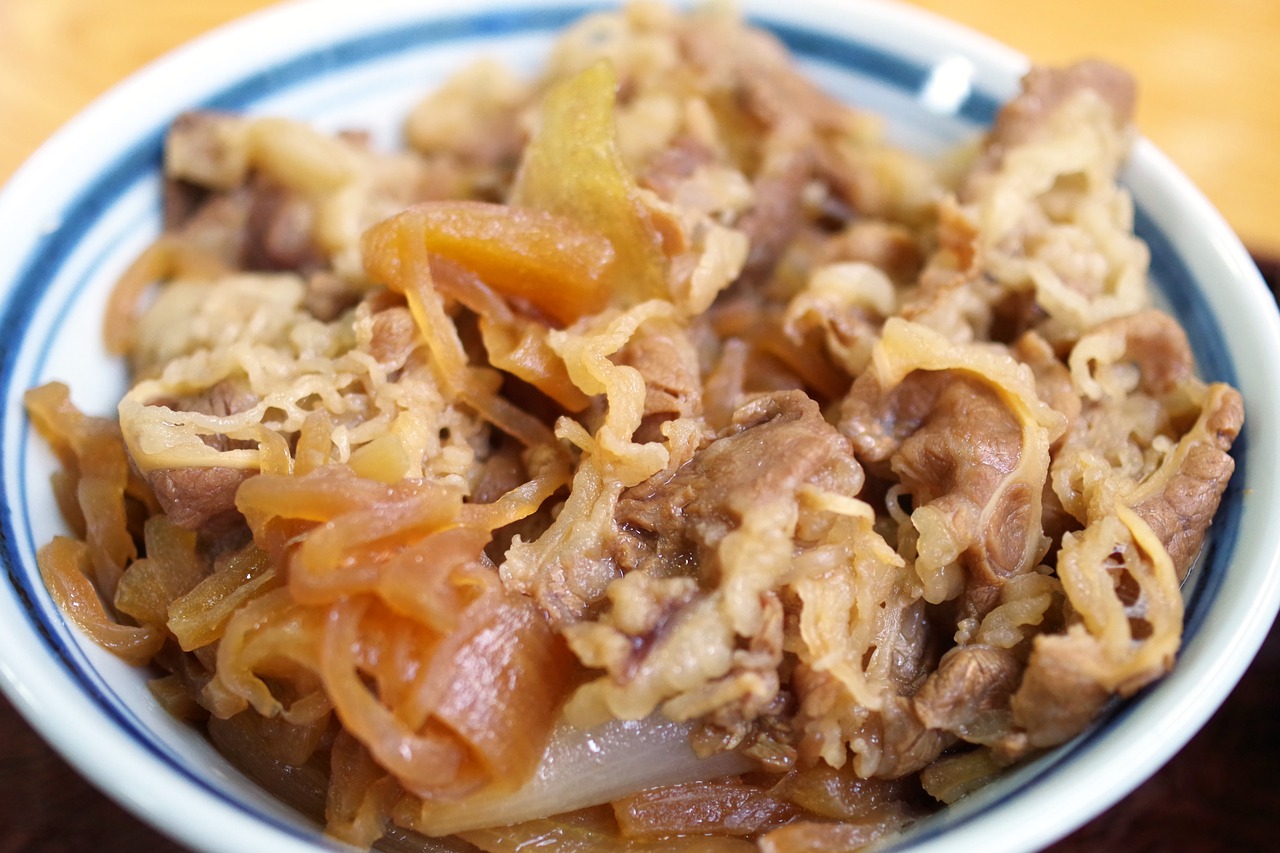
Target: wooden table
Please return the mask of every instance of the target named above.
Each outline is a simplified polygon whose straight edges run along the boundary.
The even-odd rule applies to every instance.
[[[1263,0],[1162,0],[1161,4],[1102,0],[1025,0],[1017,5],[996,0],[914,0],[919,4],[976,28],[1044,62],[1063,62],[1086,56],[1106,57],[1133,70],[1142,88],[1137,124],[1202,188],[1257,255],[1280,255],[1280,225],[1273,194],[1280,185],[1280,159],[1272,151],[1280,136],[1280,108],[1275,107],[1275,90],[1280,81],[1280,3]],[[265,0],[0,0],[0,182],[4,181],[41,142],[97,95],[155,57],[212,27],[266,5]],[[1280,633],[1274,632],[1240,687],[1205,730],[1164,770],[1115,808],[1052,849],[1056,853],[1102,850],[1254,850],[1275,848],[1280,822],[1274,815],[1280,792],[1274,768],[1280,757],[1280,727],[1273,723],[1280,700]],[[42,744],[7,703],[0,699],[0,853],[56,853],[179,850],[97,793]]]

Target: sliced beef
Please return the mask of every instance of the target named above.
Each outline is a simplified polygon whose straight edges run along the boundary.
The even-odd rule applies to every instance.
[[[700,719],[712,739],[735,745],[761,734],[760,720],[776,710],[782,679],[786,610],[780,593],[793,569],[804,486],[851,499],[861,489],[862,475],[844,438],[823,419],[817,404],[801,392],[782,392],[756,398],[736,410],[730,425],[682,466],[624,491],[615,507],[615,535],[608,545],[608,558],[623,574],[607,586],[607,605],[596,620],[569,626],[565,636],[581,662],[605,673],[576,693],[572,706],[580,714],[604,705],[615,714],[644,715],[659,707],[674,720]]]
[[[1091,91],[1104,100],[1110,106],[1115,129],[1122,130],[1131,122],[1136,101],[1136,86],[1133,77],[1118,67],[1100,61],[1084,61],[1062,69],[1036,67],[1023,77],[1022,92],[1002,108],[986,143],[983,160],[988,168],[1000,163],[1007,151],[1040,139],[1050,130],[1050,121],[1057,110],[1081,92]]]
[[[1124,350],[1123,358],[1138,368],[1140,376],[1139,389],[1155,397],[1166,394],[1194,378],[1194,360],[1185,331],[1173,317],[1159,310],[1151,309],[1102,323],[1093,330],[1090,335],[1115,335],[1122,338]]]
[[[304,275],[326,268],[328,264],[327,256],[317,245],[313,235],[314,212],[311,204],[299,193],[261,179],[250,182],[242,261],[244,269],[259,271],[295,271]]]
[[[937,669],[929,676],[921,690],[912,697],[913,711],[925,726],[963,735],[982,721],[985,714],[1008,712],[1010,697],[1017,688],[1022,672],[1022,664],[1011,651],[991,646],[974,644],[954,648],[942,657]]]
[[[403,366],[411,354],[421,343],[421,337],[411,312],[407,307],[394,305],[374,313],[372,320],[372,335],[369,346],[370,354],[384,367],[393,370]]]
[[[148,478],[157,500],[171,522],[184,529],[199,530],[214,522],[221,523],[223,514],[235,512],[235,494],[241,483],[257,472],[253,470],[217,466],[164,469],[151,472]]]
[[[172,125],[165,139],[165,171],[167,182],[165,219],[167,230],[179,233],[184,243],[197,245],[230,268],[252,271],[294,271],[305,275],[329,267],[328,257],[313,238],[314,210],[312,203],[297,191],[290,190],[253,171],[246,137],[249,122],[240,117],[209,111],[193,111],[180,116]]]
[[[815,670],[801,663],[792,676],[793,689],[803,698],[794,722],[802,766],[814,766],[825,755],[833,753],[844,757],[846,748],[851,749],[855,772],[862,778],[895,779],[916,772],[931,763],[957,739],[953,734],[926,726],[916,713],[909,696],[890,694],[883,696],[879,709],[865,708],[851,701],[847,692],[830,672]]]
[[[1039,749],[1062,743],[1084,730],[1093,720],[1110,698],[1110,692],[1090,675],[1097,667],[1096,647],[1082,629],[1078,627],[1066,635],[1043,636],[1038,638],[1021,684],[1011,701],[1015,720],[1022,731],[1007,748],[1015,755],[1028,749]]]
[[[882,710],[872,717],[866,733],[878,738],[882,750],[874,778],[893,779],[915,773],[932,763],[948,747],[957,741],[955,736],[948,732],[927,726],[917,714],[911,699],[897,695],[887,697]]]
[[[1140,490],[1133,508],[1152,529],[1165,545],[1180,579],[1184,579],[1202,547],[1209,527],[1234,469],[1234,460],[1228,453],[1243,424],[1243,401],[1238,392],[1226,385],[1217,384],[1210,387],[1203,411],[1195,426],[1182,440],[1171,464],[1163,467]]]
[[[916,237],[906,226],[882,220],[859,219],[822,244],[815,266],[846,262],[860,262],[869,264],[883,271],[896,284],[914,282],[919,275],[923,264],[922,250]]]
[[[642,423],[633,437],[636,442],[662,441],[661,426],[671,419],[696,417],[701,414],[702,384],[698,357],[688,336],[682,329],[668,323],[650,322],[643,325],[620,352],[616,361],[638,370],[644,379],[646,391]]]
[[[330,271],[320,270],[308,276],[303,306],[312,316],[323,322],[331,322],[344,312],[358,303],[364,294],[363,290]]]
[[[1180,577],[1184,577],[1198,553],[1235,465],[1229,451],[1243,423],[1243,404],[1238,392],[1223,384],[1204,385],[1194,374],[1194,362],[1186,335],[1174,319],[1160,311],[1148,310],[1099,325],[1084,342],[1097,337],[1118,339],[1121,350],[1113,363],[1137,369],[1135,393],[1122,402],[1103,398],[1084,411],[1088,421],[1070,434],[1064,448],[1063,465],[1071,462],[1078,447],[1095,456],[1109,452],[1112,459],[1137,450],[1159,461],[1158,467],[1118,468],[1108,477],[1076,478],[1092,482],[1084,514],[1078,506],[1074,511],[1082,522],[1092,522],[1109,512],[1115,499],[1133,508],[1154,531],[1169,552]],[[1154,452],[1154,436],[1178,441],[1171,450]],[[1127,413],[1149,410],[1146,424]],[[1060,472],[1061,490],[1071,498]]]
[[[245,120],[239,116],[213,111],[191,111],[178,116],[171,125],[165,139],[165,172],[167,176],[211,191],[226,191],[238,186],[245,180],[249,167],[246,146],[241,142]]]
[[[872,473],[884,480],[894,479],[890,463],[903,441],[918,430],[935,407],[938,398],[951,376],[941,372],[918,372],[886,394],[873,371],[867,371],[855,380],[843,404],[840,423],[840,431],[851,440],[858,460]]]
[[[1082,402],[1074,386],[1069,369],[1057,356],[1050,344],[1036,332],[1027,332],[1019,337],[1012,345],[1012,354],[1021,362],[1029,366],[1035,378],[1037,396],[1049,406],[1066,417],[1067,430],[1054,444],[1055,449],[1070,432],[1071,426],[1079,418],[1082,408]]]
[[[188,188],[175,190],[166,194],[166,204],[176,205],[166,208],[166,229],[175,233],[184,245],[214,260],[227,270],[238,269],[244,256],[250,195],[245,187],[222,193],[212,193]]]
[[[639,182],[668,202],[675,201],[682,185],[696,174],[699,169],[716,162],[716,153],[701,142],[689,136],[681,136],[674,139],[671,144],[653,157],[639,178]]]
[[[913,372],[887,393],[881,390],[874,376],[866,373],[856,381],[842,412],[841,431],[852,439],[859,461],[880,478],[899,482],[913,501],[914,522],[921,532],[922,565],[926,535],[954,552],[964,570],[963,593],[958,603],[957,619],[980,618],[998,603],[1000,587],[1012,576],[1031,567],[1043,545],[1040,513],[1043,473],[1025,457],[1023,421],[991,384],[955,370]],[[922,527],[921,508],[928,508],[929,517],[946,523],[946,533]]]
[[[147,478],[161,507],[173,523],[186,529],[201,530],[212,526],[220,529],[232,527],[239,514],[235,506],[235,495],[239,485],[257,471],[219,466],[155,470],[149,472]],[[173,409],[223,417],[248,410],[258,403],[257,397],[243,382],[227,379],[214,385],[200,395],[173,401],[158,401]],[[219,450],[251,447],[254,443],[233,440],[221,435],[203,437],[206,443]]]
[[[687,565],[702,553],[710,566],[714,547],[738,524],[749,507],[782,500],[793,500],[795,491],[804,483],[816,480],[835,458],[844,457],[851,464],[841,470],[851,472],[857,468],[849,458],[848,441],[823,419],[816,403],[801,392],[782,392],[757,399],[738,409],[730,426],[714,441],[668,479],[643,483],[625,491],[619,500],[615,518],[619,532],[617,550],[628,569],[651,565],[653,560],[673,566]],[[844,485],[854,495],[862,484],[859,470],[856,481]]]
[[[768,280],[786,248],[804,224],[803,193],[813,174],[814,157],[808,128],[800,124],[785,125],[769,136],[764,145],[762,164],[753,181],[754,205],[745,212],[737,226],[749,239],[750,250],[744,269],[738,280],[742,285],[758,285]]]

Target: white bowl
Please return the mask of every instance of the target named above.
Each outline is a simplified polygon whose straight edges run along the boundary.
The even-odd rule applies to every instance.
[[[111,412],[125,382],[124,369],[101,349],[100,321],[106,292],[116,275],[158,231],[160,143],[168,121],[196,105],[292,116],[329,128],[361,125],[389,142],[410,104],[470,55],[486,52],[531,71],[557,30],[597,4],[596,0],[475,0],[362,3],[322,0],[273,8],[206,36],[132,77],[73,121],[26,164],[0,195],[0,293],[3,340],[0,464],[6,510],[2,519],[4,583],[0,584],[0,686],[36,729],[81,772],[132,811],[192,848],[209,851],[273,850],[279,853],[339,849],[316,826],[274,801],[221,758],[200,735],[166,715],[147,692],[142,675],[85,640],[49,600],[35,567],[34,550],[62,527],[47,482],[54,460],[24,419],[22,391],[53,378],[68,380],[78,405],[95,413]],[[1280,388],[1280,325],[1274,303],[1241,244],[1201,195],[1150,143],[1139,142],[1123,178],[1137,201],[1139,234],[1151,244],[1153,277],[1172,310],[1187,327],[1204,376],[1233,382],[1246,399],[1246,426],[1233,452],[1239,465],[1212,529],[1211,545],[1189,591],[1184,647],[1174,673],[1130,702],[1120,703],[1084,735],[918,826],[894,846],[916,850],[1027,850],[1052,842],[1118,800],[1171,758],[1223,701],[1258,648],[1280,604],[1274,519],[1280,514],[1280,424],[1275,389]],[[932,152],[973,135],[1017,87],[1026,59],[981,37],[915,9],[878,2],[745,0],[744,11],[778,33],[829,90],[889,117],[894,140]]]

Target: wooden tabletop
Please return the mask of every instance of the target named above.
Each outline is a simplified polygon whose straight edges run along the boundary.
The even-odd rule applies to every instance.
[[[1161,0],[1160,4],[1104,0],[1024,0],[1016,5],[998,0],[914,0],[1048,63],[1100,56],[1130,68],[1141,84],[1138,126],[1196,182],[1256,254],[1280,256],[1280,220],[1274,198],[1280,183],[1280,112],[1274,97],[1280,78],[1280,4],[1271,0]],[[156,57],[206,30],[268,4],[263,0],[0,0],[0,183],[58,127],[105,90]],[[1280,757],[1280,728],[1272,722],[1280,701],[1280,634],[1276,630],[1240,687],[1205,730],[1157,776],[1112,810],[1054,848],[1054,853],[1101,850],[1207,850],[1274,849],[1280,822],[1274,815],[1280,792],[1274,768]],[[56,853],[179,850],[106,800],[46,748],[6,702],[0,698],[0,853]]]

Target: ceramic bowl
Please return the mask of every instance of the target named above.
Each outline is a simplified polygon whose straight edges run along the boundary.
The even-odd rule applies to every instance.
[[[270,9],[206,36],[149,67],[109,93],[58,134],[16,174],[0,195],[0,293],[3,357],[0,373],[0,469],[4,493],[0,595],[0,685],[34,727],[84,775],[142,818],[195,850],[293,853],[339,848],[314,825],[264,793],[221,758],[199,734],[163,713],[147,691],[144,676],[86,641],[49,600],[35,566],[35,549],[62,528],[47,481],[54,459],[26,422],[20,400],[25,389],[54,378],[67,380],[81,409],[110,413],[126,379],[122,364],[103,353],[100,325],[106,293],[117,274],[158,233],[162,135],[174,115],[193,106],[286,115],[328,128],[363,126],[388,143],[413,101],[475,54],[497,55],[518,69],[533,70],[556,31],[596,6],[591,0],[475,0],[362,3],[322,0]],[[1123,177],[1136,200],[1138,233],[1151,246],[1153,278],[1166,303],[1188,329],[1203,375],[1235,383],[1246,399],[1247,423],[1234,452],[1238,466],[1187,594],[1185,641],[1172,675],[1111,711],[1085,734],[920,825],[891,846],[915,850],[1028,850],[1051,842],[1106,808],[1152,774],[1190,738],[1228,694],[1264,638],[1280,601],[1275,518],[1280,515],[1279,325],[1274,303],[1239,241],[1195,188],[1150,143],[1139,141]],[[937,151],[971,137],[990,121],[1028,66],[1024,58],[971,32],[911,8],[875,2],[745,0],[744,12],[780,36],[826,89],[887,117],[891,138],[920,151]]]

